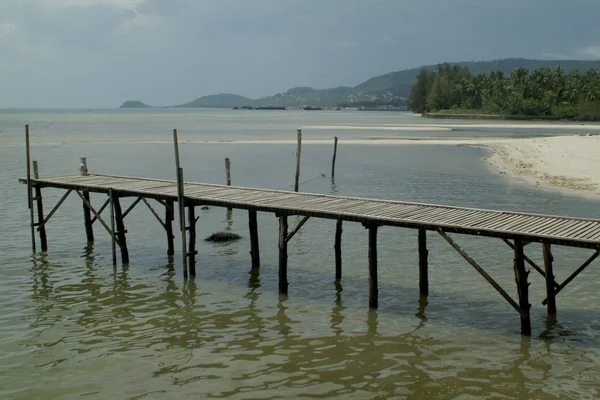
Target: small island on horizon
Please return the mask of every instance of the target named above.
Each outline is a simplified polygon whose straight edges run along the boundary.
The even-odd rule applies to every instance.
[[[140,101],[136,101],[128,100],[130,101],[126,101],[118,108],[150,108],[152,107]]]

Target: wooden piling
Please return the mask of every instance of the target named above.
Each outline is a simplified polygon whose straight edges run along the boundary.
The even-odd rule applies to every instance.
[[[331,176],[332,182],[335,178],[335,168],[336,158],[337,152],[338,138],[336,135],[334,138],[334,148],[332,160]]]
[[[111,227],[112,254],[112,259],[114,267],[117,265],[116,250],[116,246],[115,223],[115,215],[114,198],[112,188],[109,188],[108,192],[109,192],[110,207]]]
[[[302,133],[301,129],[297,129],[297,142],[296,163],[296,169],[295,180],[294,191],[297,192],[299,191],[300,165],[301,156],[302,138]]]
[[[426,230],[421,227],[418,231],[418,240],[419,262],[419,287],[420,295],[427,297],[429,292],[428,267],[428,256],[427,241]]]
[[[178,142],[178,134],[177,129],[173,129],[173,136],[176,167],[178,202],[179,214],[180,230],[182,237],[182,251],[184,271],[184,277],[187,277],[188,273],[187,258],[186,229],[185,214],[184,181],[183,170],[180,166],[180,162]]]
[[[231,186],[231,165],[230,158],[225,158],[226,178],[226,182],[227,186]],[[227,208],[228,213],[231,213],[232,212],[232,208],[230,207]],[[231,216],[228,214],[229,218]]]
[[[378,228],[376,224],[368,226],[369,234],[369,249],[368,253],[369,263],[369,308],[378,308],[378,277],[377,270],[378,266],[377,255],[377,232]]]
[[[196,247],[196,224],[197,220],[195,214],[195,207],[192,205],[187,207],[188,211],[188,227],[189,231],[188,238],[189,236],[188,257],[188,267],[190,276],[196,276],[196,256],[197,252]]]
[[[341,247],[343,220],[339,218],[336,223],[336,228],[334,249],[335,255],[335,268],[336,273],[335,278],[336,281],[340,281],[342,278],[342,260]]]
[[[43,202],[42,197],[42,192],[39,186],[35,185],[35,194],[36,204],[38,219],[38,228],[40,240],[41,248],[42,253],[48,251],[46,230],[44,222]],[[39,175],[38,162],[33,160],[33,171],[35,180],[39,179]]]
[[[279,292],[282,294],[288,294],[287,267],[288,255],[287,252],[287,243],[286,239],[288,234],[288,219],[287,215],[280,215],[279,218]]]
[[[32,250],[34,254],[36,251],[35,226],[34,217],[33,194],[32,188],[31,173],[31,163],[30,140],[30,135],[29,124],[25,125],[26,147],[26,164],[27,186],[28,205],[30,212],[30,229],[32,245]]]
[[[174,220],[174,204],[173,200],[167,200],[165,208],[165,227],[167,238],[167,242],[168,246],[167,255],[171,256],[174,255],[174,242],[173,227],[172,223]]]
[[[519,305],[523,312],[520,316],[521,320],[521,333],[526,336],[531,336],[530,306],[528,298],[528,286],[529,288],[528,277],[529,273],[525,268],[525,263],[523,249],[523,242],[519,239],[515,239],[514,244],[515,248],[514,253],[514,266],[515,278],[519,300]]]
[[[124,220],[119,196],[113,193],[113,201],[114,217],[116,225],[116,230],[115,234],[121,251],[122,264],[129,264],[129,256],[126,239],[126,232],[124,224]]]
[[[555,316],[557,312],[556,307],[555,288],[554,284],[553,263],[553,256],[551,250],[551,245],[548,243],[543,243],[543,256],[544,262],[545,272],[547,299],[547,311],[549,315]]]
[[[249,221],[249,225],[250,241],[251,248],[250,252],[252,261],[252,269],[256,269],[260,267],[260,261],[259,240],[257,222],[257,210],[248,210]]]
[[[94,243],[93,221],[91,215],[91,211],[85,202],[83,202],[83,208],[84,222],[86,233],[87,243]],[[88,172],[87,159],[83,156],[80,160],[80,176],[87,176]],[[87,203],[91,204],[90,193],[87,191],[82,191],[83,195]]]

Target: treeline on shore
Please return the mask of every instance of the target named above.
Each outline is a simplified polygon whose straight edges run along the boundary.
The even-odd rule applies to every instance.
[[[558,119],[593,120],[600,120],[600,74],[597,70],[591,69],[582,74],[577,69],[565,74],[562,68],[553,69],[540,68],[531,72],[524,68],[516,68],[507,77],[501,72],[491,72],[487,74],[472,75],[467,67],[458,65],[440,64],[436,71],[423,70],[418,74],[416,83],[412,86],[408,104],[411,110],[416,113],[445,112],[449,110],[456,114],[486,114],[528,117],[554,117]]]

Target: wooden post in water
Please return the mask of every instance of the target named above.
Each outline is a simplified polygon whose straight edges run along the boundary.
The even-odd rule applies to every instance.
[[[116,230],[115,234],[117,238],[121,253],[122,260],[122,264],[129,264],[129,256],[126,239],[126,232],[124,224],[124,220],[119,196],[112,193],[113,199],[112,198],[113,204],[114,214],[116,226]]]
[[[173,200],[167,200],[165,210],[165,227],[167,238],[168,248],[167,255],[171,256],[174,255],[174,242],[173,227],[172,223],[174,220],[174,204]]]
[[[83,206],[84,222],[86,232],[87,242],[92,244],[94,241],[93,223],[92,222],[91,211],[85,202],[83,202]],[[83,156],[80,160],[80,176],[87,176],[88,172],[87,159]],[[88,191],[82,191],[83,195],[86,201],[91,205],[90,194]]]
[[[520,316],[521,320],[521,333],[526,336],[531,336],[530,306],[528,298],[528,286],[529,288],[528,277],[529,273],[525,268],[525,264],[523,248],[523,242],[519,239],[515,239],[514,242],[514,266],[515,278],[519,300],[519,305],[523,312]]]
[[[342,260],[341,247],[343,220],[339,218],[336,222],[336,228],[334,249],[335,255],[335,261],[336,275],[335,280],[339,282],[342,278]]]
[[[250,252],[252,261],[252,269],[256,269],[260,267],[260,261],[259,240],[257,222],[257,210],[248,210],[249,222],[249,230],[250,236],[251,248]]]
[[[31,164],[30,141],[30,135],[29,124],[25,125],[26,147],[26,173],[27,177],[28,205],[30,212],[30,226],[32,245],[32,250],[34,254],[36,251],[35,226],[34,220],[33,197],[32,189],[31,174]]]
[[[377,255],[377,232],[378,228],[377,225],[368,225],[369,235],[369,248],[368,252],[369,264],[369,308],[378,308],[378,277],[377,270],[378,266]]]
[[[543,243],[543,256],[545,269],[545,273],[547,297],[547,311],[549,315],[555,316],[557,312],[556,307],[556,303],[554,283],[553,264],[553,256],[551,250],[551,245],[548,243]]]
[[[197,252],[196,247],[196,225],[195,206],[191,205],[186,208],[188,208],[188,222],[189,236],[188,257],[189,255],[188,264],[189,272],[191,276],[196,276],[196,256]]]
[[[294,191],[297,192],[299,191],[300,165],[301,155],[302,136],[302,132],[301,129],[297,129],[297,144],[296,165],[296,169],[295,180]]]
[[[338,138],[336,135],[334,138],[334,149],[332,161],[331,176],[332,182],[335,178],[335,168],[336,158],[337,152]]]
[[[287,252],[287,243],[286,239],[288,235],[288,219],[287,215],[283,214],[279,216],[279,292],[282,294],[288,294],[287,267],[288,255]]]
[[[43,222],[44,220],[42,193],[41,188],[35,184],[35,196],[37,209],[38,219],[38,229],[40,238],[41,248],[42,253],[48,251],[46,230],[45,225]],[[38,162],[33,160],[33,167],[34,177],[36,180],[39,179],[39,175]]]
[[[226,178],[226,182],[227,186],[231,186],[231,165],[230,158],[225,158]],[[227,211],[230,213],[232,212],[232,208],[228,207]]]
[[[429,291],[428,268],[428,256],[427,241],[426,230],[421,227],[418,231],[418,240],[419,262],[419,290],[421,296],[428,296]]]
[[[111,219],[111,228],[112,250],[112,255],[113,265],[115,266],[117,265],[116,250],[116,246],[115,223],[115,214],[114,199],[113,195],[112,188],[109,188],[110,211]]]
[[[184,181],[183,170],[180,166],[179,150],[178,143],[178,134],[177,129],[173,129],[173,134],[176,168],[177,186],[180,229],[182,237],[182,252],[184,268],[184,277],[188,277],[187,254],[185,216]]]

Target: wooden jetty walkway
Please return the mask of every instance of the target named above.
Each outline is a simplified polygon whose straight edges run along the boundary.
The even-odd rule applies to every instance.
[[[362,198],[184,182],[176,144],[177,181],[97,174],[88,174],[86,159],[81,159],[80,174],[63,176],[40,178],[36,162],[30,163],[28,131],[27,132],[27,177],[19,180],[28,186],[33,251],[36,247],[35,230],[38,230],[42,252],[48,250],[45,226],[69,195],[76,194],[82,202],[85,229],[88,243],[94,241],[93,225],[98,222],[112,236],[113,262],[116,263],[116,247],[120,249],[122,264],[130,263],[126,237],[125,219],[132,209],[142,202],[148,207],[165,230],[167,239],[167,254],[174,255],[174,238],[175,202],[178,206],[184,266],[184,275],[195,275],[196,245],[196,207],[208,205],[248,211],[251,262],[252,268],[260,268],[260,257],[257,212],[274,213],[279,219],[279,290],[283,295],[288,293],[287,264],[289,242],[309,218],[323,218],[337,221],[334,241],[336,281],[342,279],[342,230],[344,222],[361,223],[368,231],[369,307],[378,307],[378,272],[377,239],[378,227],[386,226],[418,229],[417,242],[419,257],[419,290],[421,297],[429,294],[427,232],[439,234],[520,314],[522,335],[531,335],[528,271],[526,264],[543,276],[546,284],[546,298],[543,303],[552,317],[556,314],[556,295],[600,255],[600,220],[469,208]],[[513,266],[517,290],[516,300],[489,275],[481,265],[456,243],[456,234],[473,235],[502,239],[514,252]],[[555,282],[552,249],[553,245],[592,249],[592,255],[562,283]],[[42,192],[46,188],[61,189],[67,191],[50,212],[45,217]],[[524,249],[537,243],[542,245],[544,265],[540,267],[526,255]],[[107,198],[99,208],[95,208],[91,201],[90,193],[106,194]],[[289,230],[288,217],[296,215],[305,217],[293,229]],[[120,203],[121,198],[135,199],[127,209],[123,210]],[[111,213],[108,221],[101,215],[108,207]],[[155,210],[159,206],[164,209],[163,217]]]

